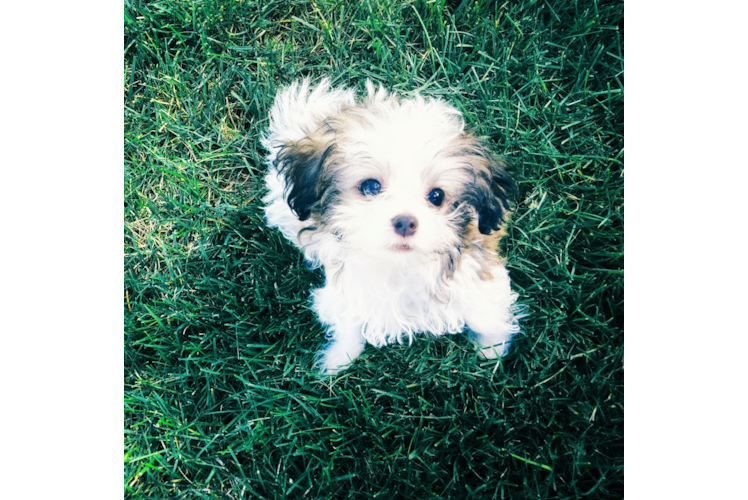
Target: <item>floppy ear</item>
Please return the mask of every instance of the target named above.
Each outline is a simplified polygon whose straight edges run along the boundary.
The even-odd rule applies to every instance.
[[[320,200],[324,192],[330,185],[331,179],[324,174],[326,161],[336,146],[331,133],[313,137],[307,137],[299,141],[282,146],[275,160],[275,165],[279,172],[284,175],[286,181],[285,192],[286,199],[291,209],[302,222],[310,217],[313,208]]]
[[[475,209],[478,214],[478,226],[480,233],[487,235],[499,228],[509,207],[509,196],[516,191],[516,186],[505,170],[506,164],[481,143],[475,141],[469,149],[473,171],[476,177],[474,183],[468,191],[467,200]]]
[[[327,121],[336,116],[345,108],[355,105],[354,90],[334,89],[328,79],[321,80],[317,86],[311,86],[310,79],[295,82],[277,93],[271,112],[268,133],[261,141],[270,153],[268,157],[269,164],[285,177],[285,197],[292,211],[303,221],[309,218],[313,208],[329,185],[324,175],[326,159],[334,149],[334,133]]]

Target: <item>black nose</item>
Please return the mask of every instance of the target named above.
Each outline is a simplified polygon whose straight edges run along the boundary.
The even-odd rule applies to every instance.
[[[410,215],[399,215],[392,220],[395,232],[405,237],[413,235],[416,231],[418,222],[416,218]]]

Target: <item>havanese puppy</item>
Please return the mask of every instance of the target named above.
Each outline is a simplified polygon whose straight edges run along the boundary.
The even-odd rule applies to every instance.
[[[506,353],[511,337],[519,332],[515,303],[518,294],[511,292],[509,275],[497,253],[503,222],[509,208],[508,195],[515,188],[502,163],[479,138],[465,131],[461,113],[445,101],[419,97],[402,100],[367,81],[368,95],[358,102],[354,90],[332,87],[326,78],[313,88],[307,78],[279,91],[271,111],[269,130],[261,143],[269,150],[265,215],[268,225],[277,228],[302,251],[311,267],[324,267],[325,285],[312,292],[312,308],[327,329],[328,342],[315,359],[322,373],[335,374],[359,356],[367,343],[378,347],[407,340],[410,345],[416,333],[453,334],[465,331],[479,346],[482,357],[495,358]]]

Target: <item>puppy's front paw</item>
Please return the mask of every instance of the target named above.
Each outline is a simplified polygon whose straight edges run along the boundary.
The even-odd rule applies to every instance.
[[[317,354],[315,365],[321,374],[328,375],[336,375],[350,365],[361,353],[364,350],[365,344],[361,343],[344,344],[340,342],[330,342],[324,349]]]
[[[481,347],[477,354],[483,359],[495,359],[504,355],[508,351],[509,347],[509,343],[501,344],[484,347]]]
[[[467,332],[469,338],[477,344],[479,349],[478,352],[479,356],[483,359],[494,359],[501,357],[507,353],[511,345],[510,340],[513,334],[480,334],[469,329]]]

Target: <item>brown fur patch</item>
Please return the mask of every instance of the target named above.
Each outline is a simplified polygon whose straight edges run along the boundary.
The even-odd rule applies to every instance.
[[[505,225],[503,224],[496,230],[488,234],[484,234],[479,231],[477,223],[474,221],[469,224],[464,239],[465,246],[462,252],[465,255],[473,254],[481,266],[481,271],[480,278],[483,280],[492,280],[493,276],[490,272],[490,268],[496,265],[503,265],[506,259],[500,256],[498,252],[500,239],[506,235]],[[510,213],[505,213],[505,222],[508,218]]]

